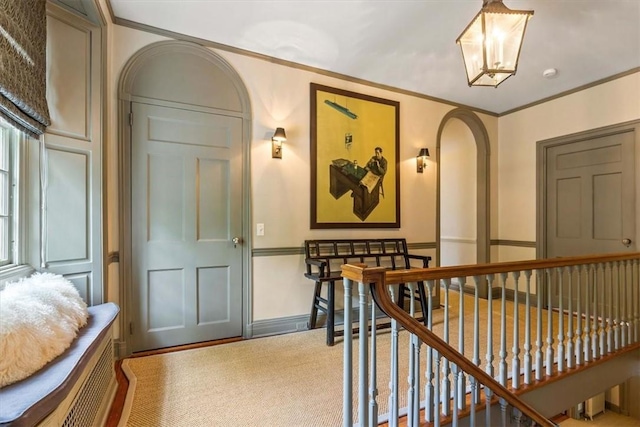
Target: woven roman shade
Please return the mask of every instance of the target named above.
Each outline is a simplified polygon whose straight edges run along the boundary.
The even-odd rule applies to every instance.
[[[43,134],[50,121],[46,97],[46,0],[0,0],[0,115],[17,128],[36,138]]]

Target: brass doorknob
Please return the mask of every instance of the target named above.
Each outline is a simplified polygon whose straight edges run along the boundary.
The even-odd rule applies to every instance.
[[[622,243],[627,247],[629,247],[631,245],[632,241],[631,239],[627,238],[626,238],[622,240]]]

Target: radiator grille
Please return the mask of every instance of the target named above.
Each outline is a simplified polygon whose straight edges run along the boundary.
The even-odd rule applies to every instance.
[[[113,347],[109,341],[102,353],[98,361],[87,378],[63,423],[61,427],[84,427],[96,425],[96,416],[107,393],[111,381],[114,375],[113,364]]]

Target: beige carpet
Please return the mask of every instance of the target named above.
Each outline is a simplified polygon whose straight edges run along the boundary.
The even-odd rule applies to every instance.
[[[309,331],[249,340],[228,344],[178,352],[126,359],[122,366],[131,382],[120,425],[134,427],[177,426],[342,426],[342,373],[343,348],[341,340],[333,347],[325,346],[325,329]],[[378,381],[380,414],[387,413],[389,350],[390,332],[384,330],[378,334]],[[401,407],[405,406],[406,396],[408,350],[408,335],[401,332],[400,381]],[[498,372],[499,334],[499,317],[494,315],[494,364],[496,376]],[[472,298],[465,298],[465,324],[473,325]],[[433,318],[435,331],[442,331],[444,312],[442,308],[436,311]],[[457,348],[457,320],[451,323],[450,342]],[[472,331],[467,331],[465,353],[472,358]],[[481,366],[484,370],[486,347],[486,338],[481,343]],[[482,301],[481,323],[486,325],[486,301]],[[452,313],[457,310],[458,299],[452,294],[450,305]],[[506,345],[510,352],[512,344],[510,335]],[[522,317],[520,330],[524,330],[524,317]],[[420,388],[424,389],[423,371]],[[353,357],[357,363],[357,350]],[[494,304],[494,311],[500,305]],[[422,345],[422,359],[425,353]]]

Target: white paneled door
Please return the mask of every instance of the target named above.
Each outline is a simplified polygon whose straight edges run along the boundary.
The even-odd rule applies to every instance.
[[[242,335],[242,248],[242,122],[240,118],[134,102],[132,106],[132,265],[133,351],[141,351]]]

